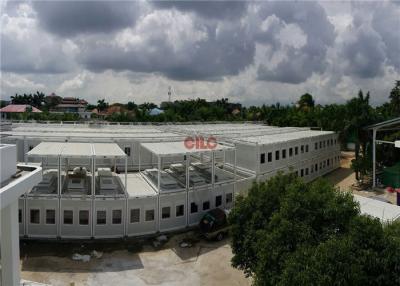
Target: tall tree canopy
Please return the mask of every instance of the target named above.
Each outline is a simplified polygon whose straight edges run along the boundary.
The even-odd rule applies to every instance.
[[[298,102],[299,107],[303,109],[307,108],[311,108],[314,107],[315,103],[313,98],[311,94],[307,93],[306,93],[301,96],[299,101]]]
[[[389,98],[390,98],[390,104],[393,117],[394,116],[400,116],[400,80],[397,80],[395,84],[395,87],[391,90]]]
[[[400,283],[398,264],[400,260],[400,223],[382,226],[378,220],[360,215],[358,207],[350,194],[340,193],[324,180],[319,180],[308,185],[293,175],[284,175],[280,174],[265,183],[254,184],[246,197],[239,197],[229,217],[231,226],[233,258],[232,262],[233,266],[243,270],[246,274],[252,276],[255,285],[394,285]]]

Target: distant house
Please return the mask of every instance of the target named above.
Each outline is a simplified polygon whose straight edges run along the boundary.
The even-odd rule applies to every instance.
[[[159,115],[163,113],[164,113],[164,111],[158,108],[154,108],[150,110],[149,115],[154,116]]]
[[[0,109],[1,118],[4,119],[8,119],[10,118],[12,114],[20,114],[28,112],[35,113],[41,113],[42,111],[30,105],[24,104],[10,104]]]
[[[241,113],[240,109],[236,108],[232,111],[232,115],[234,115],[235,116],[240,114]]]
[[[56,112],[69,113],[74,113],[79,114],[81,118],[85,119],[89,119],[91,114],[91,112],[85,110],[88,104],[89,103],[85,100],[84,100],[72,97],[64,97],[61,102],[61,103],[56,106],[55,109]]]
[[[134,114],[134,112],[130,110],[127,110],[124,106],[120,105],[112,105],[107,108],[107,109],[103,111],[99,111],[98,108],[94,108],[91,112],[92,114],[96,114],[98,118],[104,118],[110,116],[114,115],[112,114],[117,114],[126,113],[131,115],[132,117]]]

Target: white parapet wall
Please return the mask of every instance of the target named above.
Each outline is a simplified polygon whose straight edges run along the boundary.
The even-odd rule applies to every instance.
[[[23,193],[27,191],[42,180],[41,167],[25,165],[17,166],[16,161],[16,145],[0,144],[1,170],[0,206],[0,235],[1,257],[1,285],[20,285],[20,273],[19,246],[18,199]]]
[[[0,156],[1,160],[0,171],[0,182],[2,183],[9,179],[13,174],[15,174],[17,169],[16,164],[16,159],[17,159],[16,155],[17,149],[15,145],[5,144],[0,144]]]

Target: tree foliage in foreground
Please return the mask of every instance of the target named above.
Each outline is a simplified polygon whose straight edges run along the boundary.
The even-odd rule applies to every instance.
[[[280,174],[265,183],[254,184],[246,197],[239,197],[229,217],[231,226],[233,258],[232,262],[233,266],[243,270],[247,276],[252,276],[255,285],[400,285],[400,222],[382,226],[379,220],[360,215],[358,206],[350,194],[341,193],[337,191],[326,181],[320,179],[308,185],[293,175],[284,175]]]

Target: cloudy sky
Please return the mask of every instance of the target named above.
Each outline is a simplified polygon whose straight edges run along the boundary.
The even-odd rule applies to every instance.
[[[400,78],[400,2],[256,2],[223,1],[217,2],[169,1],[155,2],[143,1],[119,2],[10,1],[1,3],[1,99],[7,99],[16,93],[30,93],[39,90],[47,94],[54,92],[62,96],[75,96],[95,103],[100,97],[112,102],[134,101],[140,103],[147,101],[159,102],[167,100],[168,85],[173,87],[172,100],[202,97],[211,100],[224,97],[247,105],[278,102],[287,103],[295,102],[302,93],[308,92],[314,95],[318,103],[342,102],[354,96],[360,88],[371,91],[373,104],[379,104],[386,101],[395,80]]]

